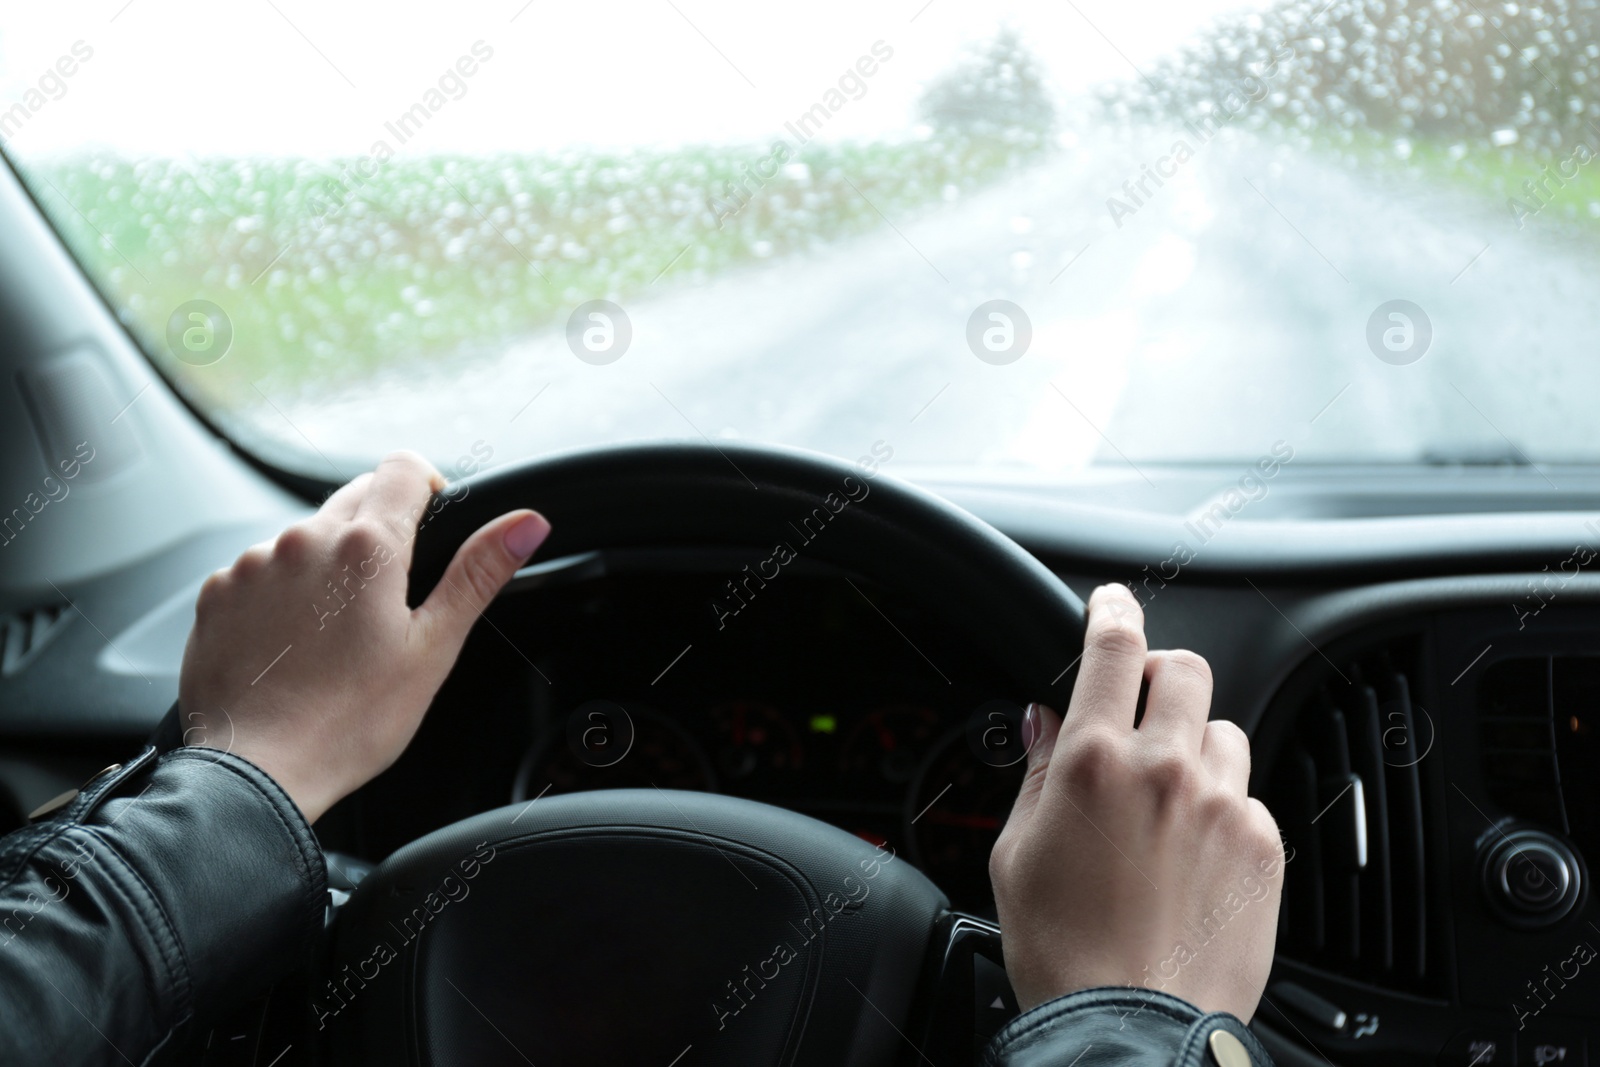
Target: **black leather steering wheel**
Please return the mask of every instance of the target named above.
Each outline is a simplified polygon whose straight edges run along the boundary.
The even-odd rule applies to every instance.
[[[313,1002],[332,1063],[449,1064],[840,1065],[971,1061],[971,1028],[934,1042],[940,1023],[971,1009],[971,957],[954,967],[955,941],[973,926],[952,917],[944,894],[895,852],[799,814],[731,797],[657,790],[615,790],[546,798],[485,813],[441,829],[397,851],[366,878],[338,916]],[[463,540],[486,521],[514,507],[537,507],[554,525],[542,559],[607,549],[710,546],[766,549],[783,540],[811,559],[870,579],[922,605],[987,654],[1021,691],[1065,708],[1083,638],[1084,605],[1052,572],[998,531],[939,497],[863,467],[802,451],[745,445],[671,445],[587,449],[504,468],[454,484],[439,494],[418,536],[411,577],[411,603],[424,599]]]

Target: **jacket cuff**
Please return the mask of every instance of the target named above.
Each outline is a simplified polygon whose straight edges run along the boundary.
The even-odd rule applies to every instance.
[[[1125,1067],[1197,1067],[1213,1063],[1207,1050],[1213,1030],[1224,1030],[1242,1045],[1254,1067],[1271,1067],[1272,1060],[1262,1045],[1238,1018],[1226,1012],[1205,1013],[1193,1004],[1166,993],[1134,987],[1097,987],[1069,994],[1035,1007],[1007,1024],[991,1041],[982,1060],[984,1067],[1091,1067],[1114,1064]]]
[[[172,976],[191,993],[194,1016],[209,1020],[244,999],[261,994],[286,973],[308,962],[325,925],[326,869],[319,843],[298,807],[270,776],[246,759],[214,748],[182,747],[151,760],[152,751],[82,795],[67,814],[104,847],[116,851],[137,876],[138,893],[153,925],[171,929],[185,976]]]

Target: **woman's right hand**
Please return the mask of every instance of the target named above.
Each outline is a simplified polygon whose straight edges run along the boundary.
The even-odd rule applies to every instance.
[[[1064,724],[1052,710],[1036,704],[1027,712],[1031,735],[1026,780],[990,859],[1008,973],[1023,1010],[1089,986],[1135,986],[1169,992],[1207,1011],[1223,1010],[1247,1022],[1258,1005],[1272,961],[1284,860],[1278,828],[1264,805],[1247,795],[1250,766],[1249,739],[1232,721],[1208,719],[1212,682],[1207,662],[1191,651],[1147,651],[1141,607],[1126,586],[1096,588],[1090,599],[1083,663]],[[1144,678],[1150,680],[1145,715],[1135,728],[1136,704]]]

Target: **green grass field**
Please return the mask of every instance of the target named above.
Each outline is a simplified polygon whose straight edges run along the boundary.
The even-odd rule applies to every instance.
[[[1413,146],[1407,165],[1456,187],[1491,198],[1504,210],[1508,221],[1525,227],[1563,223],[1576,224],[1600,232],[1600,158],[1591,155],[1587,163],[1574,149],[1552,155],[1534,153],[1509,147],[1465,154],[1449,145],[1424,143]],[[1600,153],[1600,139],[1588,145],[1593,153]],[[1514,198],[1519,202],[1514,210],[1509,201]]]
[[[746,182],[752,194],[738,211],[720,220],[715,204],[731,205],[727,183],[758,162],[769,175],[765,145],[649,152],[392,159],[360,170],[356,160],[219,159],[196,162],[83,157],[34,164],[23,171],[46,210],[145,346],[175,370],[199,400],[229,407],[255,402],[251,384],[269,378],[275,395],[357,381],[384,367],[497,353],[511,340],[565,318],[575,305],[600,296],[621,302],[771,257],[785,256],[884,224],[879,212],[898,223],[923,208],[991,181],[1030,151],[993,143],[925,141],[808,146],[765,183]],[[224,308],[235,328],[232,349],[215,365],[195,369],[170,358],[165,339],[168,319],[179,304],[207,299]]]

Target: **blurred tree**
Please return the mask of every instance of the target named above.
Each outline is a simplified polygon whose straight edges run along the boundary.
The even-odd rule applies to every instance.
[[[1271,126],[1350,144],[1362,133],[1384,138],[1420,138],[1492,155],[1509,145],[1542,158],[1564,158],[1578,140],[1593,144],[1600,124],[1600,103],[1591,88],[1600,82],[1600,0],[1542,0],[1537,4],[1479,4],[1471,0],[1429,0],[1423,3],[1388,0],[1281,0],[1264,9],[1226,18],[1167,61],[1147,68],[1150,78],[1107,88],[1102,97],[1115,117],[1195,119],[1231,93],[1264,89],[1265,99],[1251,106],[1240,122],[1253,127]]]
[[[992,39],[969,52],[926,87],[918,103],[918,114],[938,133],[1009,141],[1040,141],[1054,129],[1055,108],[1047,88],[1044,68],[1023,42],[1016,29],[1004,25]]]

